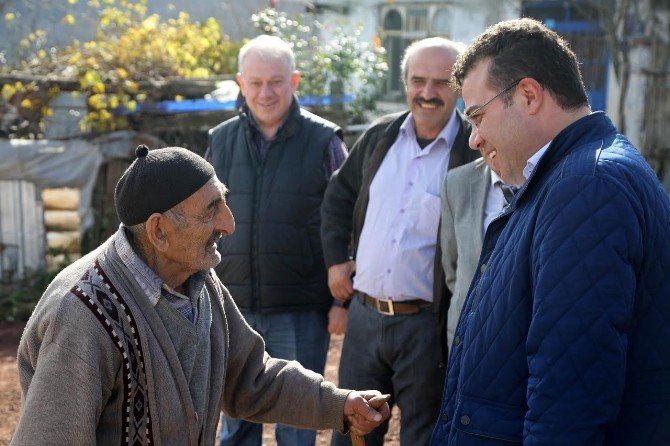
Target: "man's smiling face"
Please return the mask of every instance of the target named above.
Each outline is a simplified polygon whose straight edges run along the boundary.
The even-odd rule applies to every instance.
[[[248,54],[244,62],[244,67],[237,77],[242,92],[255,120],[262,128],[266,127],[276,130],[287,116],[293,101],[293,95],[297,89],[300,76],[297,71],[291,72],[288,61],[280,57],[264,57],[256,53]]]
[[[449,120],[458,98],[458,93],[450,86],[449,81],[455,56],[443,48],[429,47],[417,50],[408,61],[406,85],[406,91],[407,101],[413,117],[416,133],[419,137],[429,139],[435,138],[441,131]]]

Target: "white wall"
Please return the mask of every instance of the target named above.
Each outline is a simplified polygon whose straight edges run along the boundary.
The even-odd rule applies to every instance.
[[[454,4],[454,13],[452,25],[453,33],[453,39],[461,41],[465,43],[469,43],[489,26],[504,20],[514,19],[519,17],[520,6],[514,4],[514,2],[497,0],[471,0],[467,2],[459,2]]]
[[[323,0],[319,3],[343,6],[347,5],[350,13],[346,16],[333,12],[325,12],[318,18],[328,26],[324,34],[328,36],[328,30],[336,26],[352,30],[362,24],[364,28],[362,35],[365,40],[370,41],[373,36],[377,35],[383,23],[382,13],[388,9],[409,6],[423,5],[435,7],[446,7],[454,13],[447,19],[451,22],[446,27],[452,31],[450,38],[468,43],[488,26],[500,21],[519,17],[520,5],[518,1],[510,0],[470,0],[466,2],[456,1],[424,1],[420,0],[410,1],[364,0],[353,1],[349,0]]]

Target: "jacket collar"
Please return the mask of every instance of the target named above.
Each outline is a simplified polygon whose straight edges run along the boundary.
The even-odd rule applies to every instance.
[[[586,141],[591,141],[603,139],[609,134],[616,133],[616,128],[606,114],[601,111],[597,111],[590,114],[574,122],[562,130],[553,140],[547,151],[533,171],[538,172],[542,169],[546,170],[546,167],[556,164],[577,146]],[[528,184],[532,178],[538,175],[531,175],[527,182]]]
[[[448,169],[460,166],[477,158],[474,151],[470,150],[468,143],[471,127],[460,111],[456,109],[457,117],[459,121],[459,128],[452,145]],[[373,162],[373,166],[376,164],[381,164],[386,154],[397,138],[402,125],[410,113],[410,110],[392,115],[392,121],[385,127],[375,150],[376,162]],[[372,172],[377,172],[375,167]]]
[[[478,156],[470,149],[468,140],[471,132],[471,126],[462,113],[457,109],[457,116],[460,122],[459,129],[452,146],[452,151],[451,149],[448,169],[451,169],[467,163],[474,159]]]
[[[513,200],[503,213],[506,214],[514,210],[528,188],[533,188],[552,167],[562,161],[572,151],[578,146],[586,142],[591,141],[602,140],[607,136],[616,133],[616,129],[608,116],[603,111],[597,111],[577,120],[565,128],[556,135],[529,177],[516,194]]]

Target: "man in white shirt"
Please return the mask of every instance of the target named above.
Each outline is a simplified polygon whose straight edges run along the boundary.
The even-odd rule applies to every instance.
[[[418,445],[428,443],[443,384],[439,346],[433,310],[434,286],[443,282],[439,258],[435,269],[440,207],[440,189],[447,169],[462,165],[473,159],[476,153],[468,149],[469,126],[455,107],[458,96],[448,82],[454,60],[461,50],[460,45],[442,38],[430,38],[412,44],[406,51],[401,65],[410,111],[381,118],[370,126],[352,148],[349,158],[333,177],[326,191],[322,208],[322,238],[331,294],[346,306],[350,302],[349,312],[339,372],[339,384],[355,388],[377,388],[392,395],[392,400],[402,411],[400,438],[401,444]],[[366,437],[367,445],[382,445],[387,424]],[[350,444],[348,438],[334,433],[333,446]]]

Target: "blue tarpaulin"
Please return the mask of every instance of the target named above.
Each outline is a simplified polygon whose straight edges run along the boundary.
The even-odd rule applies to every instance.
[[[167,114],[184,113],[203,112],[227,110],[235,110],[236,101],[230,101],[220,102],[213,99],[189,99],[191,100],[151,102],[139,103],[133,112],[121,112],[121,114],[146,113],[153,114]],[[320,96],[311,95],[299,98],[300,105],[308,107],[322,106],[326,106],[343,103],[349,103],[353,101],[354,95],[342,95]]]

